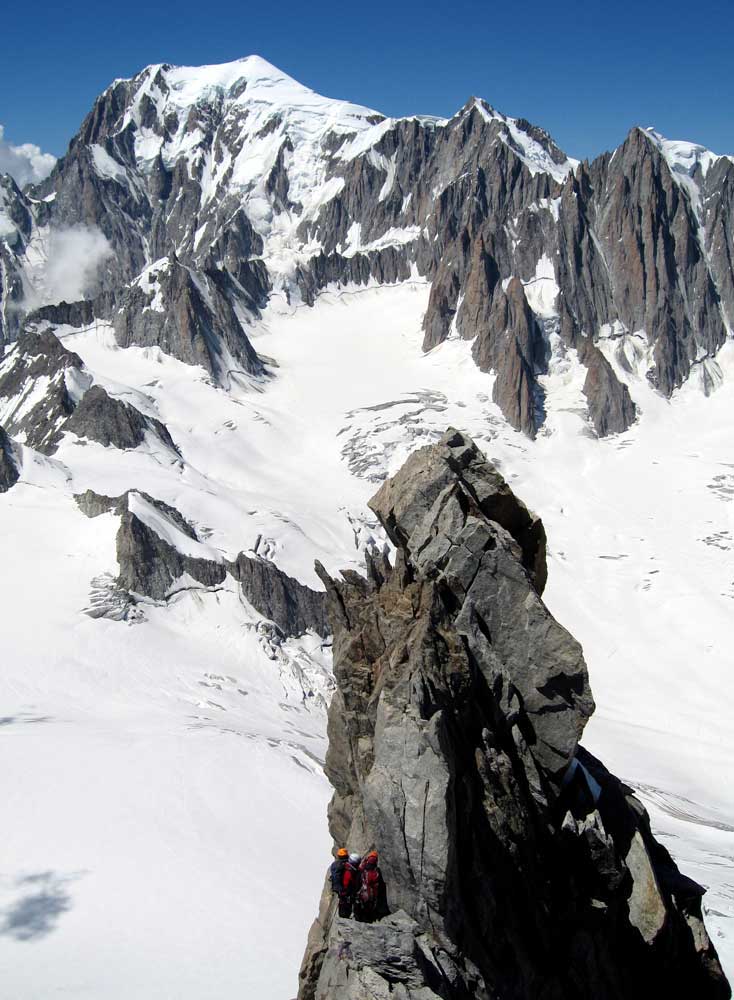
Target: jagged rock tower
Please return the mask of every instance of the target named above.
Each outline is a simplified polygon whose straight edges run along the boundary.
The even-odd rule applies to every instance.
[[[578,743],[594,707],[581,648],[540,600],[546,576],[545,531],[468,437],[451,429],[438,444],[417,451],[370,502],[397,549],[395,565],[373,558],[367,579],[350,572],[338,583],[324,574],[333,629],[337,691],[330,708],[327,772],[335,790],[328,815],[334,841],[355,851],[378,847],[392,915],[372,925],[339,918],[326,885],[300,974],[299,1000],[469,1000],[631,1000],[636,997],[727,998],[731,994],[701,917],[702,888],[681,873],[665,849],[653,837],[645,810],[634,794]]]

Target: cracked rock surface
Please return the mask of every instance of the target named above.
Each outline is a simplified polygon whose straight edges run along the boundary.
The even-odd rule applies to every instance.
[[[327,772],[334,789],[328,817],[335,844],[357,851],[378,848],[392,915],[372,925],[339,918],[327,882],[300,972],[299,1000],[434,1000],[554,1000],[649,997],[730,997],[730,991],[701,918],[702,888],[679,872],[667,851],[653,837],[646,812],[634,794],[578,743],[594,706],[581,647],[553,617],[540,599],[545,576],[545,537],[540,522],[521,503],[468,437],[450,429],[438,444],[417,451],[370,502],[397,549],[393,566],[385,555],[370,558],[367,578],[348,571],[339,582],[323,573],[334,636],[335,693],[330,709]]]

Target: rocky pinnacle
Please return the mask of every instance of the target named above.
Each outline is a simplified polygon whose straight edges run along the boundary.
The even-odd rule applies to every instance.
[[[450,429],[437,444],[418,450],[370,502],[396,549],[392,566],[385,554],[369,558],[367,577],[346,571],[338,582],[322,571],[333,629],[336,690],[330,709],[326,770],[334,789],[328,817],[335,843],[360,852],[376,846],[387,885],[391,915],[372,925],[339,918],[326,884],[301,968],[299,1000],[434,1000],[589,1000],[630,1000],[637,997],[726,998],[731,994],[701,918],[702,888],[679,872],[667,851],[653,837],[646,812],[634,793],[578,744],[594,705],[580,645],[552,616],[540,598],[546,574],[544,530],[467,436]]]

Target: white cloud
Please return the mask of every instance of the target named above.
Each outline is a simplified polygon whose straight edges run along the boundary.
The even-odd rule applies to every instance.
[[[78,301],[95,291],[96,280],[100,266],[113,255],[112,248],[104,235],[98,228],[79,225],[71,227],[52,230],[49,234],[46,249],[46,263],[33,282],[34,288],[27,297],[26,308],[36,308],[43,304]]]
[[[21,188],[28,183],[37,183],[46,178],[56,164],[56,159],[52,154],[43,153],[37,145],[30,143],[15,146],[6,141],[4,137],[4,127],[0,125],[0,174],[9,173]]]

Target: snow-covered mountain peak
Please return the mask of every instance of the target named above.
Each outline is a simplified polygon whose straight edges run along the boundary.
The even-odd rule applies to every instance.
[[[640,130],[662,153],[674,174],[683,175],[693,177],[699,167],[704,178],[715,163],[722,159],[732,159],[732,157],[719,155],[700,144],[682,140],[670,140],[657,131],[652,126]]]
[[[704,202],[706,198],[710,177],[726,171],[734,161],[730,156],[718,155],[701,144],[683,140],[673,140],[666,138],[651,126],[646,128],[636,127],[629,135],[639,134],[657,150],[667,166],[674,181],[686,194],[690,202],[699,229],[704,229]],[[703,231],[698,238],[702,246],[706,246],[707,238]]]
[[[298,113],[308,113],[329,122],[332,126],[354,128],[364,124],[366,118],[383,117],[370,109],[346,101],[327,98],[303,85],[258,55],[251,55],[228,63],[191,67],[162,64],[149,66],[134,79],[141,82],[135,95],[136,104],[146,96],[153,98],[159,110],[172,107],[187,110],[200,104],[220,100],[227,104],[235,104],[251,112],[256,109]]]
[[[96,140],[99,124],[105,125],[106,139],[132,128],[135,133],[134,145],[136,165],[149,170],[158,159],[170,170],[181,157],[193,162],[214,149],[214,162],[204,169],[205,180],[215,182],[225,174],[235,189],[241,190],[272,169],[284,143],[289,144],[283,159],[303,160],[309,175],[299,187],[298,170],[285,163],[290,184],[295,173],[299,196],[290,200],[299,205],[304,219],[334,195],[333,186],[320,190],[327,178],[323,169],[325,160],[347,161],[370,152],[399,122],[415,121],[425,126],[443,127],[476,108],[485,121],[499,123],[498,137],[519,156],[533,175],[545,172],[561,183],[578,162],[565,156],[547,133],[524,120],[504,115],[479,98],[472,98],[451,120],[410,116],[404,119],[389,118],[374,109],[320,95],[255,54],[229,63],[195,67],[152,64],[130,81],[117,81],[101,98],[115,107],[92,116],[93,132],[87,139]],[[112,176],[114,169],[105,159],[104,174]]]
[[[506,115],[494,108],[486,100],[474,96],[456,115],[461,116],[476,110],[486,122],[500,122],[499,135],[502,141],[516,153],[529,169],[531,174],[546,173],[562,184],[568,174],[575,171],[579,161],[567,156],[560,150],[546,131],[535,126],[524,119],[516,119]]]
[[[200,188],[198,211],[233,196],[244,207],[255,232],[266,241],[276,234],[278,244],[295,242],[294,230],[301,221],[312,217],[339,189],[341,182],[333,176],[332,161],[358,154],[379,139],[384,116],[366,107],[321,96],[258,56],[249,56],[230,63],[197,67],[153,64],[129,81],[118,81],[104,93],[82,127],[80,141],[89,148],[98,177],[124,185],[139,202],[141,179],[159,172],[163,188],[176,169],[182,182],[185,175]],[[371,136],[365,143],[358,142],[365,133]],[[235,211],[234,203],[225,215]]]

